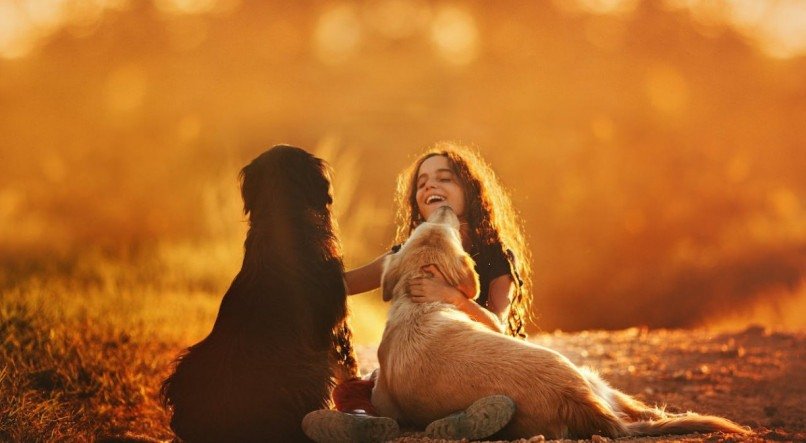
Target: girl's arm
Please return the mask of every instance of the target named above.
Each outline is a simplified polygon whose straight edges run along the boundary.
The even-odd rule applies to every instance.
[[[515,287],[514,281],[510,275],[502,275],[495,278],[490,282],[488,294],[488,309],[494,313],[500,321],[505,318],[509,313],[510,304],[512,300]]]
[[[500,318],[494,313],[481,306],[472,300],[467,298],[456,288],[452,288],[458,293],[458,296],[453,303],[458,309],[465,313],[473,320],[483,324],[496,332],[504,333],[504,327]]]
[[[348,296],[369,291],[379,287],[380,283],[383,266],[383,261],[388,253],[378,257],[366,265],[345,272],[344,277]]]

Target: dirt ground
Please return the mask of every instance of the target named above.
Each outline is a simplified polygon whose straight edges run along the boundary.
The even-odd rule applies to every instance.
[[[650,404],[665,405],[670,412],[692,411],[720,415],[752,428],[756,435],[746,438],[717,434],[628,439],[624,441],[806,441],[806,361],[803,356],[806,334],[771,332],[760,327],[751,327],[739,333],[711,333],[706,331],[629,329],[621,331],[586,331],[575,333],[559,332],[533,335],[530,339],[536,343],[559,351],[575,363],[592,367],[614,386]],[[358,347],[358,354],[363,371],[377,366],[374,347]],[[407,431],[396,442],[433,441],[414,431]],[[542,437],[538,436],[527,441],[542,441]]]

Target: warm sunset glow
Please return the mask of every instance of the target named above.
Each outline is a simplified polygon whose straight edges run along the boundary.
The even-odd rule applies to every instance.
[[[594,118],[591,122],[591,129],[595,137],[602,142],[609,142],[613,140],[615,133],[615,126],[613,120],[607,116],[601,115]]]
[[[797,195],[792,190],[783,188],[773,191],[769,197],[771,203],[777,215],[783,219],[795,221],[802,212],[801,204]]]
[[[177,128],[177,135],[180,142],[186,144],[197,141],[201,133],[202,125],[198,116],[194,115],[189,115],[182,118],[179,122]]]
[[[192,16],[179,16],[170,18],[170,24],[167,28],[171,46],[178,51],[190,51],[197,48],[207,40],[209,24],[204,17]]]
[[[240,385],[251,380],[271,393],[279,374],[320,374],[314,353],[295,364],[293,355],[323,348],[332,323],[315,331],[324,314],[312,289],[327,287],[322,299],[333,303],[339,279],[317,284],[316,226],[275,243],[264,241],[305,218],[323,223],[321,208],[286,218],[278,201],[322,205],[305,190],[323,189],[299,161],[281,175],[251,168],[247,193],[260,217],[245,215],[238,172],[274,144],[294,144],[327,161],[336,248],[348,271],[385,256],[407,231],[395,221],[407,209],[395,207],[398,175],[437,142],[453,142],[479,152],[511,196],[512,210],[492,211],[492,226],[522,221],[524,236],[499,236],[513,255],[533,303],[523,322],[530,342],[556,350],[575,364],[595,369],[613,386],[650,405],[669,405],[668,413],[694,411],[722,416],[753,428],[751,437],[718,433],[649,437],[654,441],[802,441],[806,435],[806,358],[806,94],[806,0],[564,0],[505,2],[453,0],[0,0],[0,441],[174,441],[170,416],[219,417],[213,410],[187,414],[163,403],[160,388],[182,351],[210,335],[214,325],[234,325],[201,346],[214,355],[211,375],[214,398],[201,391],[189,402],[233,412],[238,429],[244,413],[275,430],[263,407],[277,398],[261,393],[252,406],[241,405]],[[377,289],[346,298],[353,346],[362,376],[379,366],[378,352],[390,307]],[[604,431],[644,429],[644,423],[615,424],[608,415],[592,441],[610,440]],[[314,383],[302,380],[287,389],[312,389],[318,407],[328,403]],[[426,435],[402,422],[402,440],[415,441]],[[232,284],[256,289],[230,296],[221,304]],[[283,423],[300,430],[281,404]],[[447,374],[458,359],[441,358]],[[280,279],[277,290],[265,291],[269,279]],[[262,186],[286,185],[270,196]],[[534,435],[520,440],[543,441],[548,435]],[[486,193],[500,204],[503,192]],[[248,247],[248,271],[240,274]]]
[[[788,0],[779,2],[768,12],[763,21],[758,24],[758,41],[762,49],[772,56],[784,59],[806,54],[806,30],[804,26],[806,19],[806,3],[798,0]]]
[[[325,12],[320,16],[315,30],[314,41],[316,53],[321,61],[328,64],[344,63],[358,49],[362,36],[362,25],[354,7],[347,4],[341,4]]]
[[[422,0],[378,0],[370,3],[366,9],[365,16],[367,22],[374,30],[387,38],[394,39],[402,39],[411,37],[426,25],[430,17],[430,8],[428,3]]]
[[[232,12],[240,6],[240,0],[154,0],[154,4],[158,10],[165,13],[178,15],[187,14],[227,13]]]
[[[256,154],[274,143],[293,143],[317,153],[333,166],[334,206],[347,267],[359,266],[390,249],[394,231],[392,195],[396,176],[420,150],[439,140],[457,140],[477,147],[511,191],[515,207],[524,219],[533,257],[535,330],[722,325],[710,315],[716,312],[735,328],[755,322],[806,329],[787,309],[802,305],[806,224],[803,175],[806,2],[795,0],[579,0],[496,4],[416,0],[326,1],[309,3],[220,0],[0,0],[0,258],[10,265],[0,271],[9,284],[58,272],[92,274],[77,280],[107,288],[146,286],[218,300],[240,265],[245,225],[237,185],[237,170]],[[363,343],[377,343],[387,307],[372,293],[350,298],[356,337]],[[130,275],[127,266],[144,269],[146,277],[123,284],[110,274]]]
[[[569,0],[561,3],[568,3],[565,7],[570,10],[583,11],[596,14],[603,14],[622,15],[627,14],[633,11],[640,2],[637,0]]]
[[[646,89],[647,95],[652,106],[658,111],[664,114],[671,116],[677,115],[684,111],[689,99],[687,86],[685,80],[679,72],[672,68],[667,66],[658,65],[650,67],[646,81]]]
[[[37,47],[46,42],[51,35],[65,28],[72,34],[79,37],[91,36],[106,10],[124,10],[128,5],[128,0],[0,0],[0,56],[11,59],[27,56]]]
[[[107,104],[110,110],[120,112],[126,112],[135,110],[142,105],[147,90],[148,82],[147,74],[142,67],[135,65],[126,65],[116,68],[109,76],[106,83],[106,92]]]
[[[590,43],[595,46],[604,50],[613,51],[618,50],[624,43],[627,31],[627,22],[617,17],[602,16],[593,18],[586,23],[585,28],[585,36]]]
[[[471,62],[477,55],[478,35],[473,17],[464,10],[449,6],[437,10],[431,25],[431,39],[438,52],[447,62],[457,65],[465,65]]]
[[[21,192],[17,190],[9,188],[7,188],[0,191],[0,222],[6,231],[12,228],[9,222],[21,206],[23,196]]]
[[[10,0],[0,1],[0,55],[6,58],[12,59],[22,57],[28,54],[33,48],[37,41],[36,29],[33,24],[27,17],[24,10],[15,2]]]
[[[792,58],[806,54],[806,31],[803,24],[806,19],[806,3],[799,0],[747,0],[725,1],[697,0],[665,0],[666,6],[671,9],[687,9],[695,20],[707,27],[716,27],[724,24],[733,27],[757,45],[768,55],[779,58]]]

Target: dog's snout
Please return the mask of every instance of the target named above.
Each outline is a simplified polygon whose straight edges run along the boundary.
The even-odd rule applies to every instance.
[[[459,227],[459,222],[458,218],[452,208],[448,206],[442,206],[435,211],[431,216],[428,221],[433,223],[446,224],[456,229],[460,228]]]

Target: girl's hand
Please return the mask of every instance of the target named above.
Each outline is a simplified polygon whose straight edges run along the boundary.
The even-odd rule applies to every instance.
[[[456,288],[449,285],[440,271],[434,265],[423,266],[423,272],[431,276],[425,276],[412,279],[409,283],[408,293],[412,301],[419,303],[438,301],[456,305],[464,299],[464,295]]]

